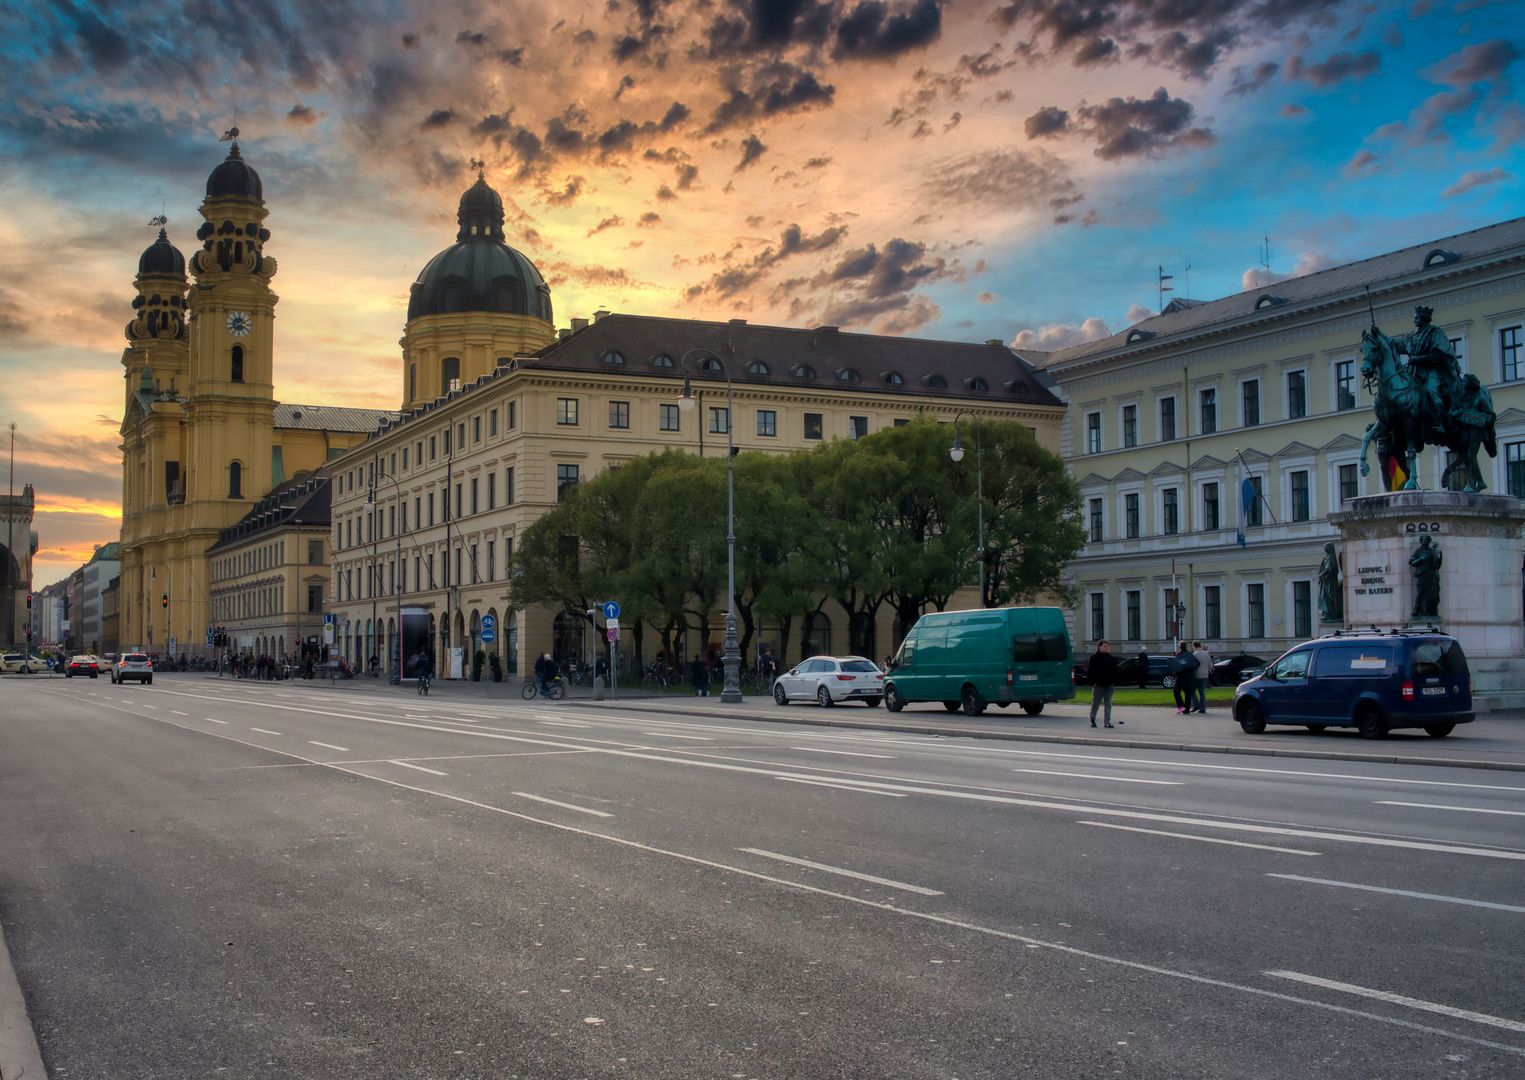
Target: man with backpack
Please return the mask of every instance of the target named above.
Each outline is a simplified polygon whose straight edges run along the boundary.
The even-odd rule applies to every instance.
[[[1178,714],[1185,714],[1190,710],[1194,693],[1196,674],[1199,662],[1188,646],[1186,641],[1182,640],[1178,644],[1178,652],[1171,658],[1170,669],[1175,678],[1175,684],[1173,690]]]

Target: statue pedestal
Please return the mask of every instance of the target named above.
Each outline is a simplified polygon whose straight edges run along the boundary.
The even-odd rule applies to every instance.
[[[1349,500],[1348,509],[1331,514],[1328,520],[1342,533],[1344,620],[1347,627],[1432,625],[1460,641],[1469,659],[1476,711],[1525,707],[1525,612],[1522,608],[1522,556],[1525,552],[1525,501],[1509,496],[1416,490],[1368,495]],[[1438,618],[1413,617],[1416,594],[1415,570],[1408,563],[1425,535],[1443,552]]]

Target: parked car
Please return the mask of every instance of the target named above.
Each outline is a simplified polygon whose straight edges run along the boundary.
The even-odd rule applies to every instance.
[[[777,676],[772,690],[776,703],[782,706],[794,701],[814,701],[825,708],[844,701],[860,701],[870,707],[877,707],[884,693],[884,675],[872,661],[860,656],[817,656],[801,662],[792,669]]]
[[[1267,666],[1268,660],[1242,653],[1216,661],[1212,664],[1211,679],[1212,685],[1236,685],[1258,674]]]
[[[114,684],[119,684],[129,680],[136,680],[142,683],[151,685],[153,681],[153,666],[148,656],[142,653],[129,653],[121,656],[111,668],[111,679]]]
[[[71,657],[66,668],[66,676],[71,678],[77,675],[88,675],[92,678],[97,678],[102,664],[94,654],[77,654]]]
[[[47,663],[39,657],[23,653],[5,654],[0,659],[0,672],[11,673],[30,674],[47,670]]]
[[[1004,708],[1017,703],[1030,715],[1039,715],[1046,703],[1074,697],[1074,685],[1068,669],[1073,659],[1062,609],[1049,607],[1010,608],[928,613],[920,617],[906,637],[886,671],[885,704],[890,711],[899,712],[906,704],[921,701],[939,701],[949,712],[962,708],[967,715],[980,715],[989,703]]]
[[[1162,686],[1168,690],[1176,685],[1176,676],[1169,669],[1171,656],[1148,655],[1149,667],[1145,685]],[[1136,653],[1131,655],[1119,654],[1114,651],[1113,655],[1118,656],[1118,664],[1115,676],[1115,684],[1120,687],[1137,686],[1140,660]],[[1072,679],[1076,685],[1090,685],[1087,669],[1089,658],[1087,660],[1074,664],[1072,670]]]
[[[1316,732],[1332,726],[1355,726],[1363,738],[1378,739],[1397,728],[1419,727],[1435,738],[1448,736],[1457,724],[1472,722],[1471,677],[1462,646],[1451,636],[1427,630],[1401,629],[1385,634],[1379,631],[1342,632],[1296,646],[1273,662],[1264,673],[1239,685],[1233,701],[1233,715],[1246,733],[1260,734],[1268,724],[1303,725]]]

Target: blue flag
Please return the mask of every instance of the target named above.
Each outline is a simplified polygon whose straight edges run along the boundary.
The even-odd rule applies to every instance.
[[[1244,530],[1245,524],[1248,519],[1251,508],[1259,497],[1253,478],[1244,478],[1241,483],[1241,503],[1237,536],[1238,545],[1242,548],[1246,546],[1246,538]]]

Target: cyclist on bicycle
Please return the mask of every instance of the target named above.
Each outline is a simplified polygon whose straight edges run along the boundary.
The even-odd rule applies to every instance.
[[[426,652],[421,652],[418,657],[415,668],[416,677],[426,688],[432,680],[433,665],[431,656]]]
[[[541,695],[549,695],[549,683],[558,673],[558,666],[547,651],[535,663],[535,672],[539,682]]]

